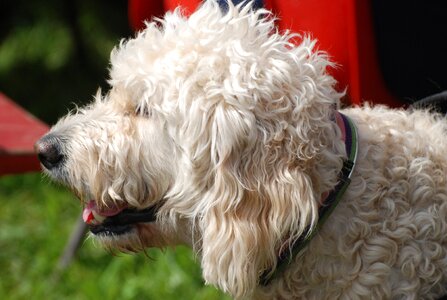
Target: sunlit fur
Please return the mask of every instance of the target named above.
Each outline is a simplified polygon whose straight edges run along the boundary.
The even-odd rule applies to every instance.
[[[85,202],[95,198],[99,207],[126,201],[131,207],[144,208],[157,204],[162,205],[156,222],[139,225],[127,235],[99,238],[106,246],[124,251],[137,251],[147,247],[185,243],[193,247],[201,263],[204,280],[237,298],[272,299],[353,299],[366,298],[428,299],[445,294],[447,285],[447,156],[446,121],[429,113],[366,107],[343,110],[357,125],[360,138],[359,158],[349,189],[331,217],[304,251],[266,289],[258,285],[260,273],[276,266],[278,253],[317,222],[321,195],[335,186],[345,153],[340,131],[332,120],[342,95],[334,89],[335,81],[327,72],[332,65],[325,54],[318,51],[311,38],[277,32],[273,16],[265,10],[251,11],[250,5],[234,7],[230,2],[228,11],[222,12],[214,1],[208,1],[189,18],[183,17],[180,9],[168,14],[161,20],[147,24],[147,28],[128,41],[124,41],[111,53],[110,90],[106,95],[98,94],[93,103],[66,116],[50,132],[60,140],[66,159],[62,167],[48,172],[53,178],[68,185]]]

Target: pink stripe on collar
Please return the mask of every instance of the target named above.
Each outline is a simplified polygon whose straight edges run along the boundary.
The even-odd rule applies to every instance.
[[[345,143],[346,139],[346,131],[345,124],[341,115],[338,111],[335,111],[335,115],[336,123],[340,129],[342,134],[342,139]]]

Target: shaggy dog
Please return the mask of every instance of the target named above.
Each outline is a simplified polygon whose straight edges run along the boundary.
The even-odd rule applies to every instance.
[[[335,80],[326,72],[332,65],[325,54],[315,50],[315,42],[308,38],[276,31],[274,18],[264,10],[252,11],[249,5],[231,6],[223,13],[215,1],[208,1],[187,19],[177,10],[152,23],[134,38],[123,42],[111,53],[110,90],[105,96],[99,93],[93,103],[64,117],[35,146],[47,174],[53,179],[66,185],[79,196],[84,206],[84,218],[93,233],[105,246],[123,251],[139,251],[145,248],[185,244],[193,248],[200,260],[204,279],[236,298],[275,299],[423,299],[433,299],[447,292],[447,124],[444,119],[424,111],[408,111],[366,106],[340,110],[339,103],[343,94],[334,90]],[[348,156],[343,126],[336,122],[341,112],[352,127],[350,144],[359,144],[352,175],[343,177],[343,168]],[[327,194],[335,190],[337,201],[326,203]],[[321,210],[330,206],[332,213],[326,214],[322,223]],[[341,181],[348,182],[352,182],[338,189]]]

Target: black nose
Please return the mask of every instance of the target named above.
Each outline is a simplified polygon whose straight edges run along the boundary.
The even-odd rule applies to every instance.
[[[52,135],[48,135],[43,137],[35,143],[35,150],[41,163],[49,170],[58,166],[62,162],[64,157],[62,153],[61,148],[60,141]]]

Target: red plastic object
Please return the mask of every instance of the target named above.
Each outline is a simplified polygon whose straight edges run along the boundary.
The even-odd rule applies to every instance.
[[[376,103],[383,103],[393,106],[401,106],[399,100],[391,95],[385,86],[379,67],[371,13],[371,1],[361,0],[266,0],[266,6],[280,16],[279,26],[283,29],[287,28],[299,33],[311,33],[319,42],[319,48],[329,53],[333,61],[340,65],[333,73],[338,82],[340,88],[348,87],[348,101],[354,104],[359,104],[364,101],[370,101]]]
[[[275,13],[279,18],[278,25],[282,30],[289,29],[294,32],[311,34],[318,42],[319,49],[328,52],[332,60],[340,66],[331,72],[339,83],[339,89],[347,88],[347,101],[351,104],[359,104],[365,101],[387,104],[394,107],[403,105],[398,99],[392,96],[386,87],[379,68],[376,46],[372,24],[371,7],[371,0],[264,0],[265,7]],[[172,10],[179,4],[189,12],[194,11],[200,2],[196,0],[165,0],[163,4],[164,10]],[[155,11],[145,10],[130,15],[133,24],[137,21],[133,18],[148,19]],[[129,0],[129,9],[134,9],[151,0]]]
[[[34,152],[34,143],[49,130],[48,126],[41,122],[21,108],[8,98],[4,94],[0,93],[0,175],[24,173],[23,172],[37,171],[41,169],[40,164]]]
[[[201,1],[197,0],[166,0],[162,1],[144,0],[128,0],[128,13],[130,25],[133,30],[138,31],[144,29],[144,21],[150,21],[154,17],[162,17],[165,11],[174,10],[177,6],[182,6],[186,15],[191,14],[197,7]]]
[[[144,21],[150,21],[152,17],[161,17],[164,13],[164,7],[162,1],[154,1],[150,0],[146,1],[136,0],[129,0],[128,5],[128,13],[130,25],[133,30],[138,31],[144,28]]]
[[[181,5],[184,10],[185,10],[186,14],[190,14],[195,11],[202,1],[198,0],[164,0],[166,10],[172,10]]]

